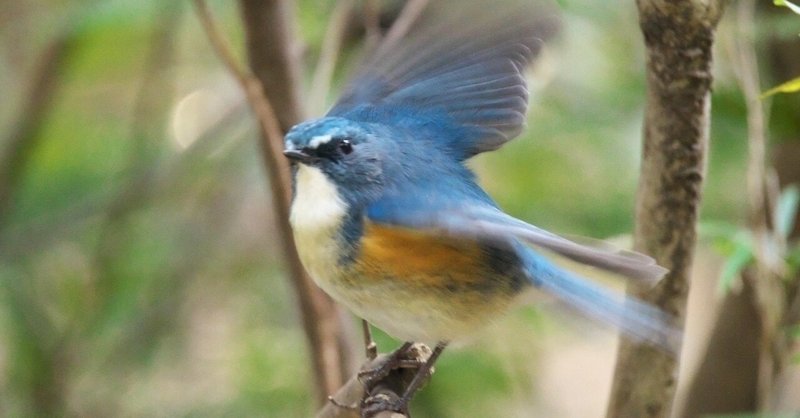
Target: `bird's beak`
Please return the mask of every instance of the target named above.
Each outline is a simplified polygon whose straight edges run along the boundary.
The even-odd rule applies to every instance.
[[[312,156],[304,152],[296,150],[283,150],[283,154],[290,160],[303,163],[309,162],[312,158]]]

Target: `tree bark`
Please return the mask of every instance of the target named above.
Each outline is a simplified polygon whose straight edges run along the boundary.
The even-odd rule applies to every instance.
[[[265,93],[272,103],[281,128],[285,132],[304,118],[300,89],[301,70],[300,47],[294,25],[293,0],[239,0],[246,33],[246,46],[250,67],[253,73],[262,84]]]
[[[637,199],[634,245],[636,250],[650,255],[671,272],[653,289],[629,288],[629,294],[654,304],[683,323],[689,286],[689,278],[696,238],[696,223],[700,207],[709,130],[712,47],[715,29],[723,8],[722,1],[664,0],[637,0],[641,28],[646,48],[647,93],[641,173]],[[669,415],[676,387],[678,359],[669,354],[642,344],[625,340],[620,345],[607,417],[664,417]]]
[[[786,359],[776,359],[781,353],[762,343],[771,339],[763,329],[765,325],[772,327],[797,321],[790,311],[779,315],[787,315],[781,324],[766,324],[754,287],[758,283],[770,279],[747,271],[743,277],[744,286],[741,293],[730,292],[726,295],[699,366],[687,391],[685,406],[679,417],[696,417],[705,414],[746,413],[766,409],[774,411],[787,411],[800,409],[800,401],[797,397],[798,373],[794,367],[775,367]],[[773,100],[770,113],[773,126],[782,126],[789,136],[779,138],[770,157],[781,187],[800,181],[800,142],[799,129],[800,95],[777,95]],[[800,75],[800,42],[795,38],[781,38],[773,37],[766,42],[766,48],[760,48],[761,43],[754,38],[753,16],[749,16],[750,22],[740,20],[740,25],[746,24],[750,27],[745,36],[737,35],[737,42],[749,42],[751,51],[763,51],[768,64],[765,85],[772,86]],[[769,221],[766,207],[755,208],[753,203],[766,205],[764,196],[751,196],[750,227],[757,227]],[[750,88],[748,112],[761,112],[762,104],[757,97],[761,88],[756,77]],[[791,310],[792,300],[797,300],[797,279],[782,283],[786,287],[785,300],[777,303]],[[757,2],[756,9],[766,14],[779,14],[787,12],[766,2]],[[763,155],[750,158],[751,164],[763,164],[764,154],[770,153],[758,151]],[[791,237],[800,236],[800,222],[796,222]],[[759,381],[759,375],[770,377],[770,382]],[[750,179],[764,181],[763,177],[770,169],[762,169],[761,179]],[[754,55],[750,64],[756,70]],[[761,367],[767,367],[768,373],[760,372]],[[744,71],[743,65],[737,65],[740,71]],[[763,195],[763,191],[755,190],[756,194]],[[730,368],[729,364],[737,364],[735,369]],[[753,123],[750,117],[751,132]],[[776,129],[775,134],[782,136]]]
[[[342,385],[352,369],[352,350],[346,339],[341,338],[345,324],[335,303],[314,284],[303,268],[296,250],[288,218],[291,201],[291,188],[288,163],[281,154],[283,147],[282,134],[265,134],[270,129],[262,130],[262,155],[269,173],[272,190],[274,209],[277,216],[280,238],[285,244],[285,256],[292,284],[295,291],[310,352],[314,375],[317,399],[322,402]],[[264,103],[256,104],[255,114],[261,119],[265,113],[274,113],[282,133],[301,120],[304,114],[299,92],[300,66],[292,13],[293,3],[288,0],[241,0],[240,5],[246,34],[247,50],[251,70],[260,85],[245,83],[245,90],[261,89],[260,94],[251,90],[248,96]]]

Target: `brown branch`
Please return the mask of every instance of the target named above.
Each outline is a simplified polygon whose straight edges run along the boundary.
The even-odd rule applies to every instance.
[[[288,220],[291,198],[289,168],[287,161],[282,157],[283,135],[286,129],[299,121],[301,112],[295,87],[297,62],[288,55],[289,35],[287,17],[287,5],[282,1],[262,1],[242,0],[241,4],[247,32],[251,66],[256,76],[251,75],[239,65],[216,26],[204,0],[194,0],[196,10],[215,51],[244,90],[247,100],[257,118],[261,135],[262,157],[269,176],[279,238],[300,309],[312,360],[317,398],[321,401],[343,384],[351,350],[342,345],[337,337],[341,332],[342,324],[335,305],[324,293],[314,285],[304,270],[297,254],[291,229]],[[268,91],[281,105],[273,107],[267,97]]]
[[[338,0],[334,9],[325,33],[321,51],[312,80],[309,96],[309,101],[312,108],[312,114],[317,115],[324,111],[327,99],[345,32],[353,11],[355,4],[354,0]]]
[[[404,358],[411,367],[404,367],[393,370],[379,382],[375,386],[368,396],[373,397],[384,396],[391,399],[398,399],[400,395],[410,383],[418,371],[420,366],[428,360],[432,353],[427,346],[417,343],[408,351]],[[338,390],[320,410],[315,417],[320,418],[360,418],[362,401],[365,397],[365,389],[358,375],[354,375]],[[361,371],[374,370],[379,368],[388,361],[390,355],[382,354],[362,364]],[[368,418],[408,418],[404,414],[388,411],[380,411]]]
[[[265,95],[275,103],[274,110],[282,131],[285,132],[305,118],[299,88],[301,77],[300,53],[301,49],[296,41],[293,11],[293,0],[240,0],[241,15],[245,26],[246,45],[250,69],[257,80],[261,82]]]
[[[381,38],[380,21],[380,6],[376,0],[364,0],[362,9],[363,17],[363,23],[366,34],[366,43],[365,50],[369,51],[373,50],[374,46],[377,45]]]
[[[783,356],[778,353],[780,345],[778,341],[782,339],[779,333],[780,322],[786,305],[781,280],[772,261],[777,254],[770,255],[771,250],[768,241],[773,239],[774,235],[770,230],[770,221],[773,205],[767,179],[766,151],[767,147],[765,117],[760,97],[760,78],[758,70],[755,46],[755,2],[751,0],[740,0],[737,5],[737,10],[736,63],[735,67],[739,83],[746,101],[748,133],[748,156],[747,169],[748,223],[752,234],[755,257],[754,274],[744,277],[750,279],[753,285],[761,331],[758,343],[760,356],[757,391],[758,409],[763,411],[769,404],[775,377],[780,371],[780,364]]]
[[[700,206],[708,137],[710,100],[712,47],[715,28],[724,6],[721,1],[702,2],[695,0],[638,0],[639,19],[645,42],[648,95],[646,102],[641,175],[637,199],[634,245],[636,250],[651,255],[670,272],[655,289],[629,288],[629,293],[655,305],[672,315],[680,322],[684,322],[690,272],[696,238],[696,223]],[[607,417],[669,417],[676,385],[678,360],[669,354],[645,345],[625,340],[620,345]]]
[[[382,44],[378,47],[378,51],[388,50],[390,48],[407,34],[411,27],[417,20],[428,5],[429,0],[409,0],[383,39]]]

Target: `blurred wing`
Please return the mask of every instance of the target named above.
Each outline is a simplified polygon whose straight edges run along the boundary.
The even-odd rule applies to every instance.
[[[495,149],[516,136],[522,128],[528,103],[528,93],[523,71],[540,49],[543,41],[555,33],[558,21],[552,7],[545,7],[543,0],[535,1],[511,0],[499,2],[484,2],[472,0],[431,2],[405,38],[380,47],[372,58],[365,63],[328,114],[355,120],[399,125],[421,129],[435,129],[436,139],[447,143],[448,149],[461,160],[478,153]]]
[[[657,265],[651,257],[635,252],[615,249],[606,244],[598,246],[577,243],[524,222],[504,213],[489,203],[467,203],[452,201],[444,201],[440,194],[426,198],[424,194],[414,193],[406,193],[390,197],[385,197],[370,207],[367,214],[368,218],[375,222],[410,228],[428,230],[435,234],[442,234],[471,239],[496,240],[505,242],[519,240],[553,252],[575,261],[634,279],[650,282],[655,282],[665,275],[667,270]]]

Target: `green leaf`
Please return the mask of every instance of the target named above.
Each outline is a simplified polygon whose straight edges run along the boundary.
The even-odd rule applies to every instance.
[[[773,3],[777,6],[786,7],[788,8],[795,13],[800,14],[800,6],[794,4],[786,0],[774,0]]]
[[[699,224],[699,233],[701,237],[709,239],[723,239],[733,241],[740,231],[740,227],[731,223],[719,221],[704,221]]]
[[[775,213],[775,228],[782,238],[788,239],[789,235],[794,228],[797,214],[798,206],[800,202],[800,189],[794,184],[785,188],[778,199],[777,206]]]
[[[761,94],[760,98],[763,99],[778,93],[792,93],[800,91],[800,77],[798,77],[772,88],[765,92]]]
[[[734,249],[723,265],[719,286],[720,292],[727,293],[731,288],[735,280],[744,268],[753,261],[754,255],[750,243],[745,241],[736,241]]]

